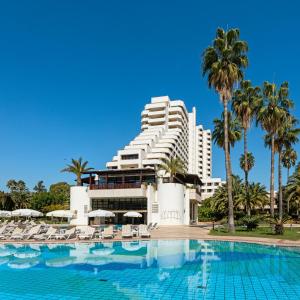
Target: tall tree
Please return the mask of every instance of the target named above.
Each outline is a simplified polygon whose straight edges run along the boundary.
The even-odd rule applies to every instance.
[[[88,163],[88,161],[84,161],[84,163],[81,157],[77,160],[73,159],[71,160],[71,164],[68,164],[66,168],[62,169],[61,172],[67,172],[72,173],[76,175],[77,186],[82,186],[81,174],[84,172],[89,171],[94,169],[90,167],[87,167]]]
[[[10,194],[2,191],[0,191],[0,209],[3,210],[8,210],[10,211],[14,209],[15,207],[15,205],[11,198]]]
[[[283,82],[278,90],[274,83],[264,82],[263,91],[263,99],[262,104],[258,112],[257,121],[266,132],[269,137],[270,141],[271,153],[271,163],[270,186],[270,212],[272,217],[274,217],[274,206],[275,202],[274,191],[274,168],[275,146],[275,137],[286,118],[289,110],[292,105],[291,101],[288,97],[288,82]]]
[[[38,183],[34,186],[33,190],[38,193],[46,192],[47,190],[45,186],[43,181],[41,180],[42,181],[38,181]]]
[[[243,171],[244,169],[245,177],[245,197],[248,198],[250,198],[248,186],[249,188],[248,181],[248,175],[250,171],[254,166],[255,160],[253,155],[251,152],[247,152],[247,155],[243,154],[241,155],[240,160],[240,167]],[[247,213],[250,217],[251,213],[251,208],[248,206],[246,206]]]
[[[159,169],[165,171],[170,177],[170,183],[173,183],[175,178],[176,174],[186,174],[186,169],[183,161],[178,157],[171,157],[171,158],[167,160],[163,160],[163,162],[160,166]]]
[[[235,114],[239,120],[243,128],[244,146],[244,164],[243,168],[245,176],[245,185],[246,197],[248,193],[248,174],[249,170],[248,153],[248,149],[247,132],[253,119],[256,115],[261,103],[260,87],[253,87],[250,80],[243,80],[240,84],[240,88],[235,91],[232,101],[232,109]]]
[[[278,130],[275,136],[274,147],[275,145],[275,150],[278,154],[278,191],[279,213],[279,220],[283,219],[282,218],[283,212],[283,203],[282,180],[282,153],[284,148],[289,148],[298,141],[298,136],[300,133],[300,129],[293,127],[296,125],[297,121],[287,112],[284,120],[281,126]],[[270,141],[266,141],[269,143],[270,145]],[[269,137],[267,135],[266,139]]]
[[[224,114],[224,145],[226,172],[226,176],[228,195],[228,225],[230,233],[235,231],[233,210],[232,187],[232,177],[231,164],[229,152],[228,121],[228,103],[232,97],[234,88],[234,85],[243,79],[243,69],[247,67],[248,63],[248,59],[246,53],[248,50],[248,44],[244,41],[240,40],[240,33],[239,29],[231,29],[227,31],[221,28],[218,28],[212,45],[205,50],[203,56],[203,64],[202,66],[203,76],[207,75],[209,88],[214,88],[219,95],[220,99],[223,104]]]
[[[297,153],[292,147],[288,147],[290,148],[285,149],[282,155],[282,162],[283,166],[287,169],[287,181],[290,175],[289,173],[291,168],[295,166],[297,159]]]
[[[300,164],[297,166],[294,173],[289,178],[288,183],[285,190],[285,193],[289,202],[296,207],[297,215],[299,218],[299,214],[300,194]]]
[[[13,180],[9,180],[7,183],[7,188],[10,190],[9,195],[14,204],[14,208],[16,209],[27,208],[29,207],[30,199],[30,193],[24,181],[20,180],[19,181]]]
[[[227,112],[228,116],[227,118],[228,122],[228,136],[229,146],[228,144],[229,158],[230,156],[230,150],[233,146],[234,148],[235,143],[241,139],[242,135],[242,130],[241,125],[237,118],[233,118],[231,112]],[[220,119],[214,119],[214,129],[212,133],[212,138],[215,144],[217,144],[220,148],[225,149],[225,143],[224,124],[225,120],[223,112]]]
[[[297,153],[292,147],[288,147],[283,151],[282,158],[282,164],[287,170],[287,181],[289,180],[290,172],[291,167],[295,166],[297,159]],[[290,202],[288,197],[286,197],[287,205],[287,214],[289,214],[290,210]]]

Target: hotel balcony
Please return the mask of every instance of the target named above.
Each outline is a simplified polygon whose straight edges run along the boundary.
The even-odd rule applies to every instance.
[[[147,168],[149,169],[126,169],[95,171],[84,172],[83,174],[90,175],[87,177],[82,179],[83,183],[88,186],[88,193],[90,198],[123,198],[130,197],[134,198],[139,197],[146,197],[146,185],[149,183],[156,183],[155,170]]]
[[[165,117],[166,113],[166,111],[164,110],[160,110],[158,111],[149,111],[148,116],[149,119],[152,118]]]
[[[142,118],[143,117],[147,116],[149,111],[147,110],[143,110],[141,114]]]
[[[110,161],[112,162],[107,162],[106,165],[107,168],[113,168],[118,167],[118,162],[116,161]]]
[[[167,106],[168,105],[167,102],[158,102],[156,103],[152,103],[148,104],[145,106],[145,110],[153,111],[156,110],[164,110]]]
[[[154,119],[149,119],[148,123],[151,125],[158,124],[158,125],[160,124],[164,124],[166,120],[165,118],[152,118]]]

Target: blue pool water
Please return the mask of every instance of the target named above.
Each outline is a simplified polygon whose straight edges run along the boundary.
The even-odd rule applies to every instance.
[[[170,299],[174,300],[183,299],[300,299],[300,250],[296,248],[284,248],[252,244],[195,240],[154,240],[150,241],[135,241],[107,243],[79,243],[67,245],[60,244],[0,245],[0,299],[137,299]]]

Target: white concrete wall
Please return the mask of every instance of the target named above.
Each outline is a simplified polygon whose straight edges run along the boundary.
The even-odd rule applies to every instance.
[[[184,225],[189,225],[190,223],[190,205],[191,189],[185,189],[184,206]]]
[[[70,190],[70,210],[78,212],[77,213],[76,218],[72,219],[71,222],[72,225],[88,225],[88,219],[87,214],[91,207],[90,199],[88,195],[88,189],[87,187],[79,186],[72,186]]]
[[[185,193],[183,184],[173,183],[158,183],[158,189],[159,211],[160,218],[159,225],[184,225],[184,195]]]
[[[147,188],[146,192],[147,200],[147,224],[154,223],[158,223],[158,217],[155,216],[159,214],[157,213],[153,213],[152,210],[152,205],[157,203],[156,194],[156,188],[153,186],[155,185],[148,185]]]

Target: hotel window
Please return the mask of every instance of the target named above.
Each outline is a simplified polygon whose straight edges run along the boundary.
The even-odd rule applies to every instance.
[[[92,210],[102,209],[107,210],[147,210],[147,199],[145,198],[105,198],[101,199],[92,199]]]
[[[124,160],[129,160],[138,159],[139,155],[138,157],[138,154],[130,154],[128,155],[121,155],[121,159]]]

